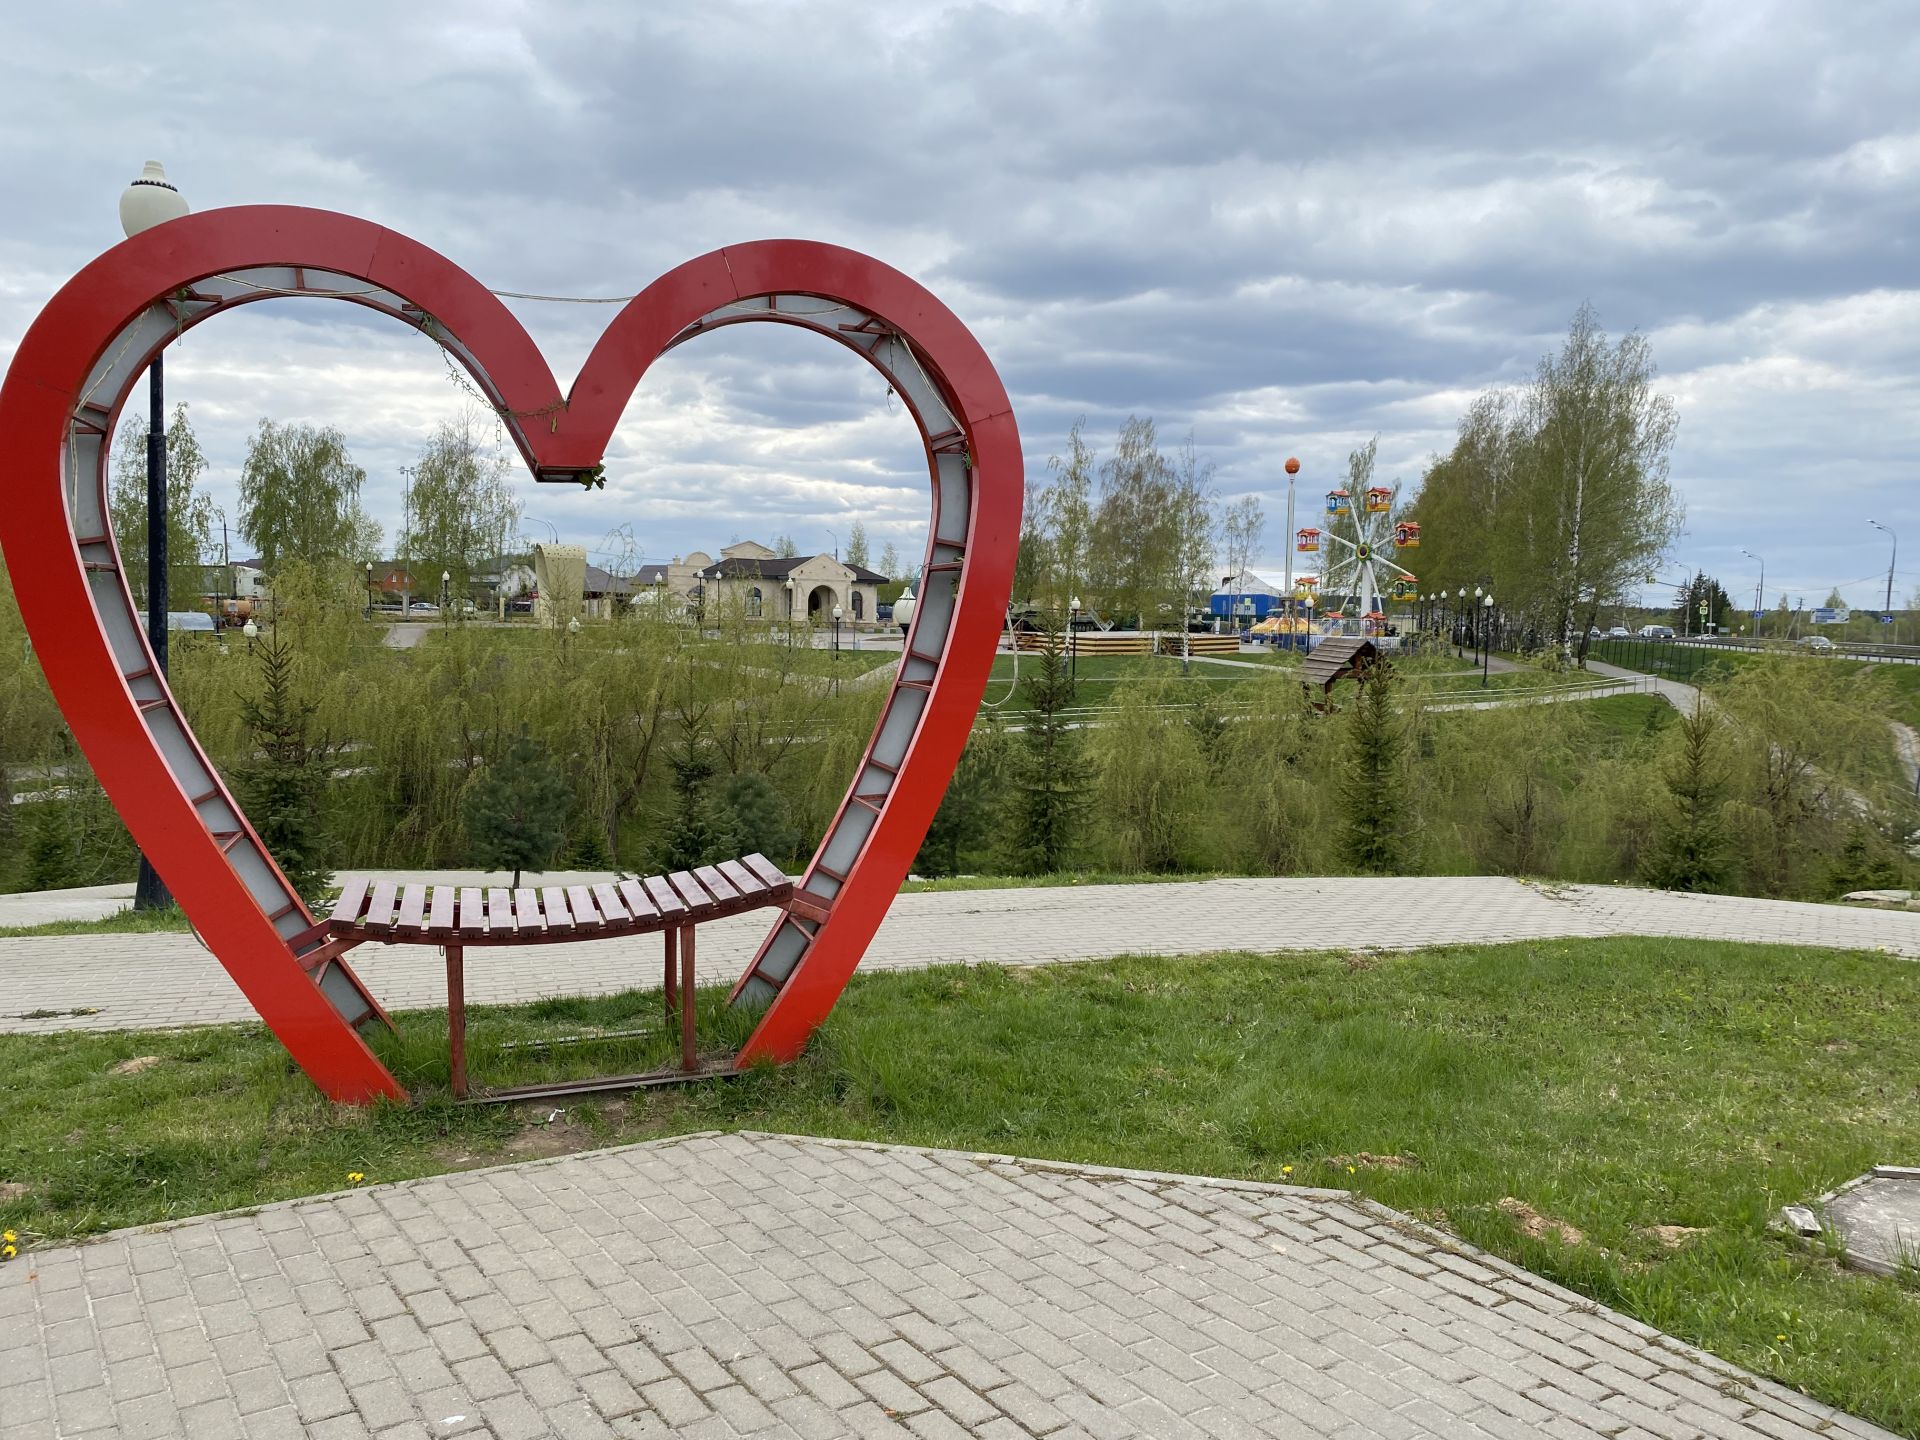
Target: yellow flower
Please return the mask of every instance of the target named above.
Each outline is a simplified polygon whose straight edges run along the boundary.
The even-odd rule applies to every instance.
[[[1282,1172],[1283,1176],[1291,1175],[1293,1168],[1290,1164],[1282,1166]]]
[[[17,1241],[17,1236],[15,1232],[9,1229],[0,1234],[0,1243],[13,1244]]]
[[[1780,1334],[1776,1336],[1776,1342],[1785,1343],[1788,1338],[1785,1334]]]
[[[5,1259],[9,1260],[16,1257],[17,1253],[17,1247],[10,1243],[0,1247],[0,1259]]]
[[[362,1183],[365,1179],[364,1172],[352,1171],[347,1173],[347,1178],[349,1182],[356,1185]]]
[[[1346,1167],[1347,1173],[1351,1175],[1356,1173],[1356,1167],[1349,1165]]]

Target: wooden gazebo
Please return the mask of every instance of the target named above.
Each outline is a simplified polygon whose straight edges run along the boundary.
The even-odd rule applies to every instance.
[[[1380,657],[1373,640],[1362,637],[1326,637],[1310,651],[1301,666],[1302,683],[1315,707],[1324,711],[1332,709],[1331,688],[1339,680],[1349,678],[1364,682],[1368,670]]]

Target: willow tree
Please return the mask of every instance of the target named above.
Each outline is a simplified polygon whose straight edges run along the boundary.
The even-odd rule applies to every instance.
[[[240,531],[259,552],[263,567],[271,574],[289,559],[317,565],[374,555],[380,544],[381,530],[362,509],[359,498],[366,476],[354,462],[338,429],[293,423],[280,426],[265,418],[249,442],[240,480]]]

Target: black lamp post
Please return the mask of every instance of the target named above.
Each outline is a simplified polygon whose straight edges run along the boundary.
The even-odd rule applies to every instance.
[[[448,617],[450,598],[450,584],[451,576],[449,571],[443,570],[441,577],[441,614],[444,627],[448,622]]]
[[[795,618],[796,585],[794,580],[790,577],[785,582],[785,590],[787,603],[786,632],[788,647],[791,651]]]
[[[1079,597],[1075,595],[1070,597],[1069,606],[1070,618],[1069,639],[1070,679],[1077,682],[1077,618],[1081,605]]]
[[[833,633],[833,650],[836,656],[840,648],[840,630],[843,613],[842,606],[836,605],[832,609]]]
[[[1464,616],[1466,605],[1466,591],[1462,586],[1457,592],[1452,622],[1456,647],[1456,659],[1464,660],[1465,625]]]
[[[157,672],[164,678],[168,670],[168,535],[165,451],[164,376],[163,355],[157,352],[149,365],[149,433],[147,439],[147,632]],[[119,213],[124,233],[129,239],[159,224],[185,216],[190,209],[157,161],[149,161],[120,197]],[[143,852],[139,862],[134,903],[136,911],[165,907],[172,899]]]
[[[365,613],[366,619],[370,621],[373,607],[373,562],[367,561],[364,568],[367,593],[367,601]]]
[[[1490,658],[1492,638],[1491,631],[1494,603],[1493,596],[1489,593],[1482,598],[1483,622],[1483,688],[1488,687],[1490,672]]]

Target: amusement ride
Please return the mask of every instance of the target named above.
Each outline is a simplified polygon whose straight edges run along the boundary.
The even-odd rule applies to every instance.
[[[1369,485],[1356,494],[1342,487],[1326,493],[1322,526],[1301,528],[1294,537],[1297,554],[1323,553],[1322,576],[1295,576],[1296,598],[1305,604],[1323,603],[1322,620],[1349,633],[1380,634],[1386,627],[1385,601],[1418,599],[1418,578],[1393,557],[1420,547],[1420,524],[1402,517],[1398,504],[1399,486]],[[1325,599],[1315,602],[1316,589]]]

